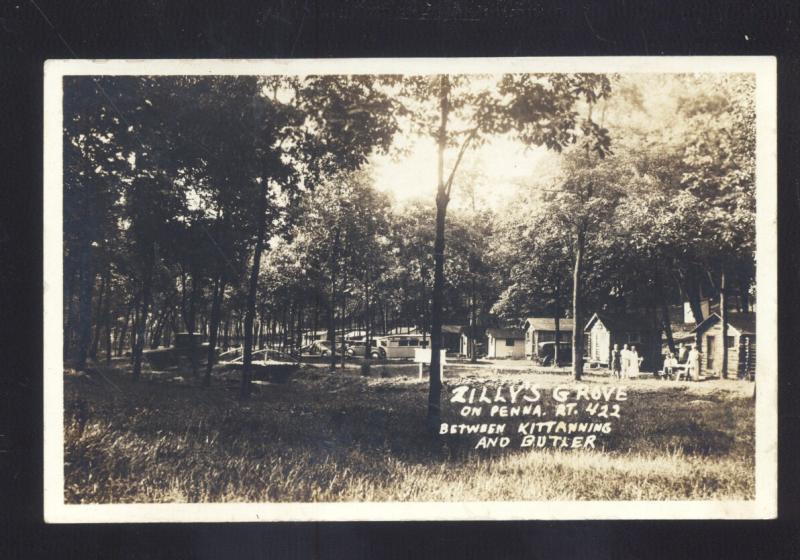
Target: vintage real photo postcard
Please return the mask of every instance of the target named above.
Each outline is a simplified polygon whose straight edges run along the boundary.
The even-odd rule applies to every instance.
[[[44,299],[45,515],[48,522],[769,518],[777,513],[777,413],[776,60],[769,57],[588,58],[48,61],[45,66]]]

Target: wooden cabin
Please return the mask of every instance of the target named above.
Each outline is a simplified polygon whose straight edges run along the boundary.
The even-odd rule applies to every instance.
[[[729,313],[727,340],[728,363],[727,372],[728,377],[751,378],[755,375],[756,352],[755,337],[756,318],[754,313]],[[705,375],[722,375],[722,359],[723,355],[722,334],[722,320],[718,314],[713,313],[694,328],[693,332],[697,338],[698,347],[701,353],[701,369]]]
[[[479,356],[483,355],[483,352],[485,348],[486,334],[486,328],[478,326],[471,327],[469,326],[463,326],[460,330],[460,337],[459,354],[468,358],[472,358],[470,351],[469,343],[471,334],[471,330],[474,331],[473,338],[475,342],[476,351]]]
[[[538,360],[542,343],[547,342],[554,342],[556,333],[555,322],[555,318],[543,317],[530,317],[525,320],[523,327],[525,331],[525,357],[534,360]],[[559,318],[560,342],[565,345],[571,342],[574,321],[570,318]]]
[[[511,358],[515,359],[524,358],[525,354],[525,331],[521,329],[507,328],[490,328],[486,330],[487,340],[487,358]]]
[[[657,325],[655,318],[630,314],[610,314],[601,312],[593,315],[584,329],[588,339],[587,351],[589,365],[608,367],[611,350],[614,344],[618,344],[620,349],[625,344],[636,347],[638,353],[643,359],[640,369],[644,371],[656,371],[661,365],[661,352],[660,329]]]
[[[446,324],[442,326],[442,348],[446,350],[449,353],[460,353],[461,349],[461,332],[464,327],[461,325]]]

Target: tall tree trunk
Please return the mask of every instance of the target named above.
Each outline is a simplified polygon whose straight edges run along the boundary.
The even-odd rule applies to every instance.
[[[660,303],[662,318],[662,323],[667,340],[669,351],[676,355],[677,352],[672,331],[670,315],[666,301],[662,297]]]
[[[582,301],[582,289],[581,280],[585,239],[585,233],[583,225],[579,225],[576,238],[575,260],[573,274],[573,320],[574,322],[572,340],[573,376],[576,381],[581,381],[583,372],[583,334],[582,329],[584,312]]]
[[[247,399],[251,392],[253,336],[253,326],[256,309],[256,300],[261,259],[266,231],[266,217],[268,190],[268,185],[266,180],[263,185],[263,189],[257,217],[258,223],[257,235],[255,244],[253,261],[250,274],[245,314],[244,329],[243,362],[240,395],[242,399]]]
[[[477,363],[476,343],[475,336],[477,325],[477,313],[476,290],[476,280],[474,274],[471,280],[471,300],[470,319],[468,345],[468,351],[471,363]],[[473,207],[474,205],[474,195],[473,197]]]
[[[191,336],[189,337],[190,345],[190,360],[192,377],[196,379],[199,375],[198,352],[196,337],[194,336],[197,332],[197,305],[201,289],[198,285],[198,275],[192,274],[192,288],[190,300],[190,312],[189,331]]]
[[[656,267],[655,276],[655,281],[657,288],[657,293],[658,305],[660,309],[662,317],[662,327],[667,340],[669,351],[676,355],[676,349],[671,325],[671,321],[666,294],[665,284],[663,281],[663,277],[658,267]]]
[[[139,293],[133,298],[131,298],[126,311],[125,318],[120,334],[117,346],[117,356],[122,356],[124,350],[127,333],[133,311],[138,304],[139,298]]]
[[[320,295],[318,290],[315,295],[315,301],[313,313],[312,333],[311,336],[312,340],[316,335],[317,331],[319,328],[319,321],[320,299]]]
[[[431,321],[431,355],[429,388],[428,419],[432,428],[439,423],[441,415],[440,407],[441,391],[441,359],[440,352],[442,345],[442,311],[444,284],[444,253],[445,247],[444,228],[446,212],[446,206],[437,203],[436,226],[436,237],[434,247],[435,262],[433,295]]]
[[[558,313],[555,316],[555,341],[554,351],[553,364],[556,368],[560,367],[560,341],[561,337],[560,322],[560,317]]]
[[[106,365],[110,365],[112,356],[112,307],[107,303],[105,313],[105,359]]]
[[[449,201],[444,176],[444,156],[447,145],[447,131],[449,110],[449,80],[447,76],[440,76],[440,122],[437,141],[437,179],[436,212],[434,251],[434,282],[432,298],[431,325],[431,357],[429,379],[429,393],[427,419],[429,428],[433,430],[438,427],[441,417],[441,363],[440,352],[442,344],[442,315],[444,283],[445,222],[447,207]]]
[[[171,345],[172,338],[174,338],[174,334],[178,332],[177,319],[177,314],[174,305],[171,305],[169,315],[169,328],[165,335],[165,346],[170,347]]]
[[[156,349],[162,345],[162,339],[168,320],[168,316],[170,308],[170,304],[168,298],[165,297],[162,307],[156,318],[155,307],[153,305],[152,312],[154,318],[153,322],[152,335],[150,339],[150,349]]]
[[[555,340],[553,364],[556,368],[560,367],[560,346],[561,334],[560,323],[561,307],[560,300],[561,294],[558,281],[556,280],[554,296],[554,308],[555,330]],[[533,351],[538,354],[538,347]],[[534,339],[533,344],[537,343]]]
[[[721,365],[722,369],[722,377],[727,379],[728,375],[728,322],[727,299],[727,288],[725,267],[723,265],[721,273],[719,297],[720,312],[722,331],[721,341],[722,355]]]
[[[66,361],[73,356],[74,336],[75,325],[77,321],[77,313],[75,302],[76,276],[78,275],[79,261],[73,257],[65,260],[64,289],[64,298],[63,302],[64,310],[64,337],[63,357]]]
[[[704,320],[704,317],[702,309],[698,273],[696,269],[696,265],[690,265],[688,270],[684,277],[684,289],[696,324],[698,324]]]
[[[346,290],[347,283],[346,270],[343,276],[342,309],[342,329],[341,352],[341,368],[345,370],[346,360],[346,352],[347,348],[345,340],[347,329],[347,325],[344,319],[345,319],[347,310],[347,298],[345,288]]]
[[[371,310],[369,289],[370,285],[368,276],[366,276],[364,285],[365,299],[364,306],[365,304],[364,329],[365,334],[364,337],[365,343],[364,358],[367,359],[371,357],[371,339],[372,333],[370,315]]]
[[[96,361],[98,353],[101,332],[101,328],[103,324],[105,315],[105,309],[104,304],[107,308],[109,298],[106,294],[109,289],[110,265],[108,265],[101,279],[101,287],[98,300],[94,322],[95,324],[95,329],[89,356]]]
[[[93,266],[92,249],[91,244],[87,242],[81,247],[80,258],[80,279],[79,302],[79,318],[78,343],[76,365],[76,369],[81,370],[85,370],[91,341],[92,305],[92,299],[95,277]]]
[[[288,305],[283,309],[283,338],[281,342],[281,350],[285,351],[289,344],[289,340],[292,334],[292,330],[294,325],[294,303],[290,300]]]
[[[289,305],[284,305],[282,310],[281,321],[281,345],[280,343],[281,350],[285,350],[288,341],[288,337],[291,327],[290,327],[292,318],[291,315],[291,303],[287,304]]]
[[[216,350],[220,318],[221,302],[224,294],[225,284],[224,276],[220,275],[215,279],[209,331],[209,342],[206,367],[203,382],[204,387],[210,386],[212,369],[216,359]]]
[[[340,233],[337,227],[334,236],[333,249],[330,256],[331,260],[331,297],[329,314],[328,337],[331,343],[331,370],[335,372],[336,364],[336,318],[336,289],[338,262],[338,249],[340,238]]]
[[[141,374],[142,358],[145,341],[145,327],[148,317],[151,289],[151,271],[147,271],[143,283],[141,300],[140,305],[141,306],[137,314],[136,335],[132,351],[133,371],[133,380],[138,381]]]
[[[745,279],[745,275],[739,275],[739,298],[741,310],[742,312],[746,313],[750,311],[750,297],[749,290],[750,286],[748,281]]]
[[[305,311],[305,307],[303,304],[304,299],[301,293],[297,303],[296,324],[295,336],[293,338],[293,350],[299,350],[301,345],[304,322],[303,320]]]

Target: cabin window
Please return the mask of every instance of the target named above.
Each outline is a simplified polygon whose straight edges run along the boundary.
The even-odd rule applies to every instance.
[[[404,347],[409,346],[409,341],[410,340],[403,338],[399,340],[399,346]]]
[[[727,348],[733,348],[735,344],[735,340],[734,336],[727,336],[726,338],[727,344]]]
[[[515,339],[511,338],[507,338],[509,339],[505,339],[505,346],[512,346],[513,348],[515,341]]]
[[[552,341],[556,340],[555,339],[555,332],[553,331],[539,331],[539,336],[538,338],[539,342]]]
[[[408,344],[410,346],[417,346],[419,345],[419,341],[416,339],[409,339]]]

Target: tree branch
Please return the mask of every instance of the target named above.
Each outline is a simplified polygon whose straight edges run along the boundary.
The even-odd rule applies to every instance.
[[[460,147],[456,160],[445,184],[445,195],[449,201],[449,199],[455,174],[459,166],[465,152],[471,142],[476,137],[478,130],[478,126],[472,128],[469,134]]]

